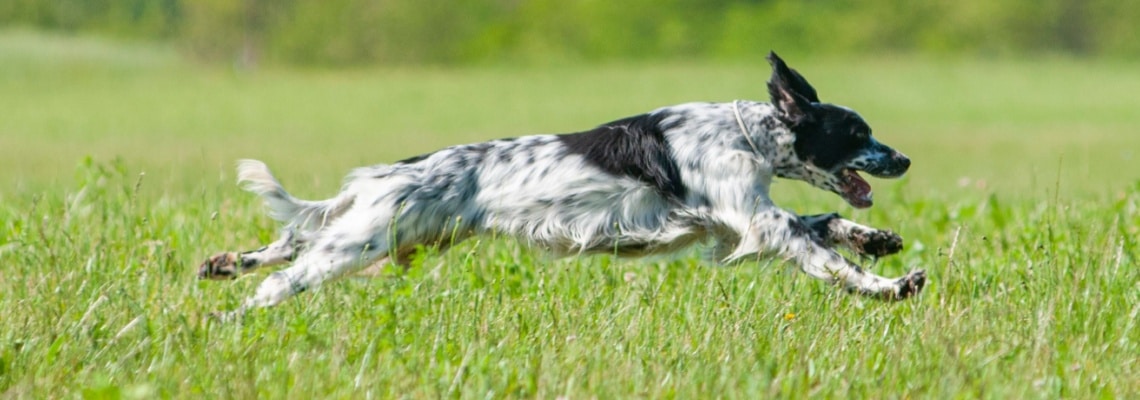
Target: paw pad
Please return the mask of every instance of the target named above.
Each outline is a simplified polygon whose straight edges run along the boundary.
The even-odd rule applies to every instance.
[[[922,290],[925,284],[926,278],[925,270],[915,270],[896,281],[899,287],[897,298],[902,299],[910,297],[919,294]]]
[[[226,253],[220,253],[210,257],[199,266],[198,275],[199,279],[208,279],[217,280],[234,279],[237,275],[237,253],[228,252]]]
[[[897,253],[903,249],[903,242],[901,236],[889,231],[873,231],[864,237],[861,246],[863,254],[876,257],[881,257]]]

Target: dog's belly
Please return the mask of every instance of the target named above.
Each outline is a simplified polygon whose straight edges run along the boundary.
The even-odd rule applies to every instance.
[[[702,239],[703,231],[680,216],[677,204],[669,201],[653,189],[639,182],[606,176],[606,179],[563,182],[550,182],[519,190],[508,196],[493,195],[476,199],[485,214],[481,230],[508,234],[530,244],[556,254],[607,253],[629,256],[639,256],[678,250]]]

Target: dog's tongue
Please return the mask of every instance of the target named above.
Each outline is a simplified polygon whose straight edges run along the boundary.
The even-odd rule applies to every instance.
[[[867,208],[871,207],[873,203],[872,196],[872,190],[870,184],[861,177],[858,173],[850,169],[844,170],[845,183],[845,188],[843,196],[846,201],[855,208]]]

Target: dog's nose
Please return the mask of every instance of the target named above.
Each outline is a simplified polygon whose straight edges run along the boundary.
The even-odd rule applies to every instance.
[[[901,153],[896,152],[892,157],[897,164],[901,166],[904,171],[908,169],[911,164],[910,159]]]

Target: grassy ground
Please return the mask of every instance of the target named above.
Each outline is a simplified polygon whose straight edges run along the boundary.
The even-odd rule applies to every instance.
[[[418,154],[449,144],[531,133],[572,131],[679,101],[764,98],[765,65],[576,66],[559,69],[369,70],[342,72],[263,71],[252,73],[187,65],[166,49],[8,32],[0,37],[0,395],[7,397],[411,397],[724,398],[789,397],[1128,397],[1140,393],[1140,271],[1140,175],[1140,96],[1136,65],[1057,60],[966,62],[902,59],[788,60],[811,79],[825,99],[860,109],[880,138],[914,158],[912,172],[902,181],[875,181],[877,205],[870,211],[853,211],[838,198],[788,181],[774,187],[779,204],[801,213],[837,211],[865,223],[892,228],[907,238],[904,252],[872,266],[884,276],[926,267],[931,281],[923,297],[893,305],[846,295],[776,262],[727,268],[707,267],[694,250],[674,259],[629,260],[607,257],[553,260],[504,240],[472,240],[445,254],[427,254],[407,273],[333,283],[234,325],[216,325],[203,318],[209,311],[232,308],[257,285],[263,274],[223,283],[196,281],[193,267],[215,250],[255,248],[275,234],[256,199],[233,186],[233,161],[244,156],[265,159],[296,194],[316,198],[332,195],[348,168]]]

